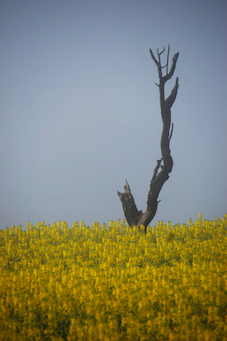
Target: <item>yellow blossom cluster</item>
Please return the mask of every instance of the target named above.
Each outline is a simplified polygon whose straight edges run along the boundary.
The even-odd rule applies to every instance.
[[[39,340],[52,341],[137,341],[167,340],[198,341],[227,341],[227,215],[214,221],[204,220],[200,214],[196,222],[189,220],[188,224],[178,225],[165,224],[161,221],[154,227],[148,227],[147,234],[141,229],[127,226],[125,221],[110,222],[109,226],[95,222],[91,228],[82,223],[76,223],[69,229],[66,222],[60,222],[47,226],[43,221],[35,226],[28,223],[25,229],[15,226],[0,231],[0,341],[35,341]]]

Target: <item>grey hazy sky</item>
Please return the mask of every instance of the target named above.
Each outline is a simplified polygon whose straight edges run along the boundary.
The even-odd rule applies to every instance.
[[[207,219],[221,218],[227,211],[227,112],[226,62],[227,48],[227,2],[223,0],[214,1],[182,0],[60,0],[0,0],[1,55],[0,60],[1,77],[0,106],[1,123],[0,128],[0,227],[43,221],[50,225],[59,220],[66,220],[70,227],[76,221],[84,221],[89,225],[96,221],[101,223],[124,218],[121,203],[117,195],[117,190],[122,191],[127,178],[139,209],[145,210],[150,180],[157,160],[160,156],[160,138],[162,126],[159,106],[158,81],[157,69],[149,54],[149,47],[154,51],[170,44],[172,57],[175,52],[180,52],[175,75],[165,90],[170,92],[178,75],[180,86],[177,98],[172,109],[172,119],[175,128],[170,146],[175,166],[160,194],[161,201],[153,225],[158,221],[177,223],[186,223],[189,217],[196,219],[199,212]]]

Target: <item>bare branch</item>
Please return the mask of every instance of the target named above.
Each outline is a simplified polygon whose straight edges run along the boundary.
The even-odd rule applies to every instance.
[[[153,53],[151,49],[150,48],[150,53],[153,60],[158,67],[158,62]]]
[[[126,178],[126,183],[124,187],[124,193],[117,191],[118,196],[119,196],[122,203],[124,213],[128,223],[129,223],[130,226],[136,225],[142,214],[142,211],[138,211],[133,196],[131,192],[130,187]]]
[[[157,49],[157,52],[158,56],[162,56],[160,55],[163,54],[165,50],[165,47],[163,47],[163,49],[159,54],[159,49]]]
[[[166,64],[167,65],[161,66],[161,68],[165,68],[169,66]]]
[[[176,80],[175,85],[171,92],[171,93],[167,99],[166,98],[165,103],[166,107],[168,107],[170,109],[172,106],[176,98],[179,85],[179,80],[177,76]]]
[[[127,181],[127,178],[126,181],[126,185],[124,187],[125,192],[130,193],[131,192],[130,187]]]
[[[162,158],[159,160],[157,160],[157,164],[154,170],[152,179],[151,180],[151,184],[153,182],[157,175],[158,171],[161,166],[162,169],[161,163],[163,159]]]
[[[176,67],[177,60],[179,56],[179,52],[175,54],[172,60],[172,64],[170,72],[163,77],[163,79],[164,83],[172,77]]]
[[[170,46],[168,43],[168,48],[167,57],[166,70],[166,74],[168,74],[168,70],[169,58]]]

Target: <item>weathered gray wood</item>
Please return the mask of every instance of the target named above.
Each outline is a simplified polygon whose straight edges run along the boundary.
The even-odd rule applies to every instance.
[[[158,69],[159,80],[159,84],[156,84],[159,88],[160,103],[161,115],[163,123],[163,128],[161,138],[161,150],[162,156],[160,160],[157,160],[157,164],[154,170],[149,189],[147,201],[147,207],[145,212],[139,211],[137,208],[127,180],[123,193],[117,192],[122,204],[124,213],[127,221],[130,226],[137,226],[140,228],[141,224],[145,226],[145,233],[149,223],[151,222],[155,215],[157,210],[159,201],[158,197],[163,185],[168,179],[173,167],[173,161],[170,150],[170,142],[173,132],[173,125],[171,122],[171,108],[176,98],[179,85],[179,79],[176,77],[175,85],[172,90],[170,95],[165,100],[165,83],[173,76],[179,55],[177,52],[173,57],[170,72],[168,72],[169,58],[170,47],[168,44],[167,61],[165,66],[161,66],[161,55],[165,52],[165,47],[160,53],[158,49],[157,52],[158,60],[151,49],[150,50],[151,57],[155,63]],[[166,67],[166,73],[163,77],[162,70]]]

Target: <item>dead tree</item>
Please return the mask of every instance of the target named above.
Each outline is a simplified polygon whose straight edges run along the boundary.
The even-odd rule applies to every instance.
[[[161,138],[161,151],[162,157],[158,160],[151,179],[150,184],[147,201],[147,207],[145,212],[139,211],[137,208],[127,180],[124,189],[124,193],[117,192],[122,204],[124,213],[127,221],[130,226],[138,226],[139,229],[141,225],[145,225],[145,232],[146,234],[147,227],[154,217],[156,213],[159,201],[158,197],[163,185],[168,179],[173,167],[173,161],[170,150],[170,142],[173,132],[173,123],[171,123],[171,108],[176,98],[179,85],[178,76],[176,79],[175,84],[170,95],[165,99],[165,83],[173,77],[179,55],[179,53],[176,53],[173,58],[171,67],[169,72],[169,57],[170,47],[168,44],[167,59],[166,64],[162,67],[161,60],[161,56],[165,50],[164,46],[161,52],[157,49],[157,59],[150,48],[151,57],[156,65],[158,70],[159,80],[159,84],[155,83],[159,89],[161,115],[163,124],[163,128]],[[165,75],[163,75],[163,69],[165,69]]]

